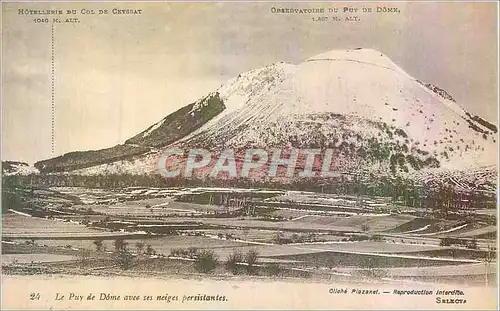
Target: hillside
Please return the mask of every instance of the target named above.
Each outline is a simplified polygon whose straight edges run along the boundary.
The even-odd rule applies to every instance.
[[[2,161],[2,173],[4,176],[21,175],[27,175],[39,172],[33,167],[29,166],[29,164],[24,162],[14,161]]]

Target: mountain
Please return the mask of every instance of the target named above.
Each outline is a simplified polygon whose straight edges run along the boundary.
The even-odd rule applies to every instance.
[[[424,180],[428,176],[439,176],[447,172],[464,172],[482,169],[496,172],[497,154],[497,126],[466,111],[457,104],[451,95],[437,86],[414,79],[383,54],[371,49],[355,49],[330,51],[310,58],[297,65],[281,62],[240,74],[198,101],[180,109],[120,145],[103,150],[76,152],[36,163],[35,167],[42,172],[67,172],[85,175],[118,173],[141,174],[155,173],[157,159],[165,149],[174,146],[185,149],[194,148],[206,148],[216,153],[229,148],[236,150],[237,158],[248,148],[330,148],[334,150],[334,170],[343,173],[414,176]]]

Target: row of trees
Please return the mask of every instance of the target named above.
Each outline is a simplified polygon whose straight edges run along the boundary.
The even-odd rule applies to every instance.
[[[2,180],[4,188],[11,188],[16,186],[33,187],[56,186],[69,186],[93,188],[119,188],[136,186],[151,187],[217,187],[221,186],[230,187],[255,188],[284,189],[288,188],[292,189],[341,194],[388,196],[392,197],[396,200],[401,198],[408,205],[415,205],[424,197],[440,197],[447,196],[449,191],[460,195],[451,185],[444,184],[440,185],[422,184],[416,183],[412,180],[401,177],[382,176],[374,174],[362,174],[358,172],[353,172],[326,179],[314,178],[279,179],[265,178],[257,180],[240,178],[230,179],[216,179],[210,178],[200,179],[172,178],[165,180],[159,175],[152,174],[148,175],[118,174],[85,176],[79,175],[44,175],[34,174],[26,176],[4,176]],[[483,196],[477,193],[470,193],[471,199],[479,200]]]
[[[478,249],[477,241],[475,238],[470,240],[466,239],[453,238],[449,238],[445,237],[440,239],[440,246],[453,246],[451,245],[462,246],[471,249]]]
[[[196,260],[195,261],[196,270],[202,273],[212,273],[220,264],[217,256],[213,250],[199,250],[193,246],[187,249],[172,249],[171,256],[177,256]],[[257,274],[258,268],[258,252],[255,250],[249,250],[245,255],[237,251],[229,255],[224,263],[224,267],[230,272],[235,275],[245,273],[251,275]],[[134,260],[134,256],[129,247],[129,244],[122,238],[116,238],[113,242],[115,260],[119,267],[125,270],[131,268]],[[135,243],[136,255],[145,255],[150,256],[156,254],[156,252],[151,245],[147,245],[140,241]],[[278,275],[281,270],[278,264],[269,264],[264,266],[265,272],[269,275]],[[97,252],[104,252],[106,248],[102,240],[96,240],[93,242]],[[80,263],[88,263],[89,256],[88,252],[82,252]]]
[[[143,242],[140,241],[135,243],[137,254],[141,255],[143,254],[148,255],[152,255],[156,254],[156,252],[151,245],[147,245]],[[113,245],[115,249],[115,251],[118,251],[124,249],[128,249],[128,244],[125,240],[121,238],[117,238],[113,243]],[[106,246],[104,245],[103,240],[94,240],[93,243],[96,247],[96,251],[100,252],[104,252],[106,250]]]
[[[195,264],[196,270],[202,273],[212,273],[220,264],[218,257],[213,250],[199,250],[193,247],[186,249],[173,249],[171,252],[171,256],[187,258],[195,260]],[[258,252],[254,250],[250,250],[245,254],[237,251],[229,255],[223,265],[228,271],[235,275],[242,274],[255,275],[258,271]],[[280,271],[279,265],[273,264],[264,265],[265,270],[268,275],[278,275]]]
[[[113,252],[116,262],[121,269],[127,270],[131,267],[133,262],[134,256],[132,252],[129,247],[129,243],[124,240],[123,238],[119,237],[113,241],[114,252]],[[135,243],[136,255],[140,256],[144,255],[149,256],[154,255],[157,253],[151,245],[147,245],[143,242],[139,241]],[[95,246],[97,252],[105,252],[106,250],[103,240],[94,240],[93,243]],[[87,257],[84,252],[83,257]]]
[[[140,175],[116,174],[103,176],[50,175],[8,176],[3,179],[2,207],[24,205],[36,198],[24,198],[28,195],[24,189],[42,186],[76,186],[112,188],[133,186],[135,185],[161,187],[181,186],[194,187],[202,186],[283,189],[291,189],[349,195],[383,196],[390,197],[394,203],[412,207],[424,207],[438,211],[446,218],[451,212],[471,208],[494,208],[496,204],[494,194],[489,194],[471,191],[459,191],[454,187],[446,183],[440,184],[429,182],[425,185],[411,180],[400,177],[376,176],[372,174],[365,175],[359,174],[344,174],[337,177],[323,180],[308,178],[291,179],[284,182],[280,180],[264,179],[259,181],[244,179],[223,180],[219,179],[188,179],[182,178],[165,180],[158,175]],[[213,195],[206,198],[196,198],[200,200],[216,201],[217,196]]]

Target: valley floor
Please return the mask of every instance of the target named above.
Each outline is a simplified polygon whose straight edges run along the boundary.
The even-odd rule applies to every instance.
[[[437,302],[437,289],[461,289],[464,295],[453,295],[453,299],[468,298],[467,308],[488,307],[494,297],[485,302],[476,295],[488,295],[492,288],[497,288],[496,233],[495,217],[490,211],[480,210],[449,218],[440,218],[426,210],[399,206],[384,198],[356,197],[289,191],[254,191],[216,188],[174,189],[122,189],[116,190],[73,188],[37,189],[38,208],[13,206],[2,217],[2,282],[10,290],[25,284],[20,290],[25,291],[33,285],[51,281],[43,300],[55,309],[65,303],[74,308],[91,306],[72,301],[54,301],[51,297],[61,290],[90,291],[121,295],[139,293],[142,299],[148,289],[153,298],[164,294],[183,296],[196,295],[191,290],[226,296],[229,300],[199,304],[189,301],[177,304],[160,302],[167,308],[197,308],[209,307],[236,308],[289,307],[316,308],[355,307],[354,302],[384,308],[390,300],[400,307],[451,307]],[[423,288],[434,291],[432,295],[423,296],[394,294],[394,289]],[[133,302],[139,308],[156,308],[161,303],[157,300]],[[358,287],[379,290],[378,294],[359,295],[349,291]],[[205,271],[201,262],[202,254],[207,255],[216,262]],[[348,294],[330,294],[330,288],[349,288]],[[111,301],[104,299],[95,305],[106,308]],[[256,256],[250,265],[247,258],[252,254]],[[234,255],[236,264],[231,266],[229,262]],[[280,295],[265,296],[273,290]],[[36,300],[31,306],[40,306]]]

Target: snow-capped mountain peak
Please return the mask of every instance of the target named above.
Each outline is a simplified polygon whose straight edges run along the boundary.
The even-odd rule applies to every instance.
[[[344,50],[332,50],[312,57],[307,59],[306,62],[317,61],[348,61],[361,63],[368,64],[398,71],[402,71],[391,59],[384,54],[376,50],[372,49],[360,48]]]

